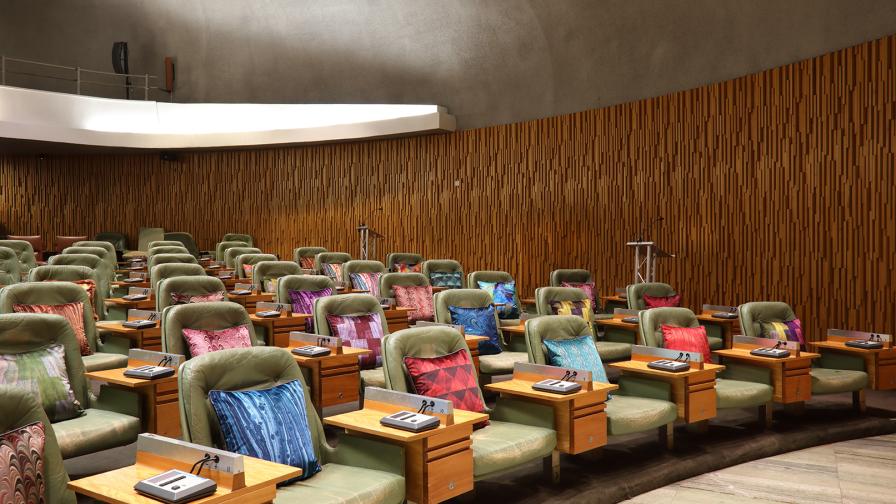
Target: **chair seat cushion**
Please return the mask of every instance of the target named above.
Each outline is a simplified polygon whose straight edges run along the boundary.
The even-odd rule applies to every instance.
[[[708,336],[709,349],[714,350],[718,350],[724,348],[724,340],[721,338],[712,336]]]
[[[505,351],[498,354],[490,355],[479,355],[480,369],[481,373],[493,375],[508,374],[512,374],[515,362],[528,362],[528,354],[524,352],[517,352]]]
[[[307,504],[370,503],[399,504],[405,500],[405,481],[403,477],[392,473],[381,471],[335,464],[325,464],[319,473],[308,479],[279,488],[274,503],[279,504]]]
[[[621,435],[635,433],[659,427],[675,421],[677,417],[677,407],[673,402],[639,397],[614,395],[613,399],[606,403],[606,411],[608,422],[608,434],[613,435]]]
[[[604,341],[597,341],[596,346],[599,354],[602,361],[608,361],[625,360],[630,358],[632,345],[628,343]]]
[[[721,409],[728,408],[740,408],[760,406],[771,401],[773,396],[773,389],[770,385],[745,381],[725,379],[718,379],[716,382],[717,408]]]
[[[812,381],[812,394],[826,394],[857,391],[867,386],[868,378],[867,374],[861,371],[821,368],[812,368],[810,373]]]
[[[120,354],[98,352],[91,355],[82,357],[84,367],[86,372],[114,369],[127,367],[128,360],[128,356]]]
[[[140,420],[134,417],[114,412],[91,408],[86,410],[82,416],[52,424],[60,449],[63,458],[66,459],[129,444],[135,442],[141,429]]]
[[[362,384],[362,387],[371,387],[386,388],[386,384],[385,375],[382,367],[377,368],[360,370],[360,376]]]
[[[471,436],[474,462],[474,478],[480,478],[491,474],[509,469],[525,462],[542,458],[550,454],[556,445],[556,435],[555,430],[521,424],[496,421],[491,421],[489,426],[474,431]]]

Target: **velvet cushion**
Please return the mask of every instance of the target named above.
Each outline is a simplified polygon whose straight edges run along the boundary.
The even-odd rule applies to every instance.
[[[86,356],[92,354],[86,335],[84,324],[84,306],[82,302],[73,302],[54,305],[28,304],[13,304],[13,311],[17,313],[42,313],[59,315],[65,318],[71,326],[77,338],[81,355]]]
[[[370,369],[382,366],[381,341],[384,335],[379,314],[372,313],[358,316],[344,316],[328,314],[327,319],[331,333],[335,336],[340,337],[345,345],[357,348],[367,348],[373,352],[359,357],[361,369]]]
[[[592,381],[609,383],[605,370],[593,339],[590,335],[584,335],[576,338],[564,339],[545,339],[542,343],[547,351],[547,355],[550,365],[565,368],[572,368],[586,370],[592,372]]]
[[[666,349],[697,353],[703,354],[703,362],[711,362],[711,353],[707,336],[706,330],[704,326],[692,327],[679,327],[663,324],[661,327],[664,341],[663,345]]]
[[[0,384],[12,386],[29,391],[39,398],[46,413],[52,423],[70,419],[82,414],[82,406],[75,396],[70,383],[65,362],[65,351],[63,345],[55,344],[40,350],[17,354],[0,354]]]
[[[516,291],[515,282],[491,282],[477,281],[478,288],[487,291],[492,296],[494,304],[503,304],[496,307],[499,319],[518,319],[520,315],[519,307],[516,302]]]
[[[314,269],[314,257],[300,257],[299,264],[302,269]]]
[[[643,295],[643,300],[647,309],[661,307],[676,307],[680,306],[681,296],[679,293],[671,296],[657,296]]]
[[[596,313],[598,309],[599,305],[597,297],[595,293],[595,287],[594,282],[562,282],[560,286],[565,287],[579,288],[584,291],[591,303],[592,311]]]
[[[379,281],[382,273],[378,272],[362,272],[360,273],[351,273],[350,276],[353,289],[358,290],[363,290],[368,291],[371,296],[380,297],[379,286]]]
[[[415,308],[415,310],[408,313],[409,320],[413,322],[420,321],[432,321],[434,317],[434,310],[433,295],[431,286],[404,286],[394,285],[392,289],[395,296],[397,306]]]
[[[787,341],[798,341],[801,345],[805,343],[800,319],[795,319],[791,321],[781,322],[761,322],[762,335],[766,338]]]
[[[192,329],[186,328],[182,329],[183,335],[188,344],[191,356],[194,357],[214,351],[233,348],[248,348],[252,346],[248,327],[244,325],[237,326],[218,330],[212,330]]]
[[[575,315],[583,318],[590,323],[593,319],[593,311],[591,301],[587,299],[579,301],[571,301],[567,300],[561,301],[551,301],[550,306],[551,310],[554,315]]]
[[[489,340],[480,342],[478,347],[481,355],[491,355],[501,353],[502,351],[497,325],[495,321],[495,310],[494,306],[472,308],[468,308],[453,306],[449,306],[452,324],[463,326],[465,334],[484,336],[489,337]]]
[[[269,461],[300,468],[304,471],[301,476],[287,482],[310,478],[322,469],[315,453],[305,406],[304,386],[297,379],[268,389],[235,391],[211,390],[208,398],[218,418],[226,450]]]
[[[476,412],[485,412],[485,406],[479,392],[479,388],[475,373],[467,349],[461,349],[450,354],[434,358],[404,357],[404,363],[416,394],[442,399],[450,400],[455,408]]]
[[[343,265],[335,263],[322,263],[321,267],[324,274],[332,279],[337,280],[342,280],[342,271]]]
[[[462,284],[462,276],[461,272],[430,272],[430,282],[432,286],[439,287],[443,287],[453,289],[461,288]]]
[[[423,265],[419,264],[397,263],[393,263],[393,271],[406,273],[409,272],[422,272],[422,266]]]
[[[172,304],[176,305],[198,303],[207,302],[222,301],[226,301],[225,291],[219,291],[206,294],[196,295],[191,295],[173,292],[171,294]]]
[[[39,421],[9,431],[0,435],[0,502],[7,504],[45,504],[45,481],[43,459],[45,440],[45,433],[43,423]]]

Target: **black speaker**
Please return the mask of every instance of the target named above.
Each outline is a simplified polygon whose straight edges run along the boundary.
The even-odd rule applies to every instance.
[[[120,74],[129,74],[128,55],[128,51],[127,42],[114,42],[112,50],[112,61],[114,72]]]

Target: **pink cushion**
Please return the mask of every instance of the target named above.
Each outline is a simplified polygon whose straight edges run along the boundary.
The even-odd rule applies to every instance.
[[[587,295],[591,302],[592,309],[596,313],[598,312],[600,305],[596,296],[594,282],[562,282],[560,286],[565,287],[579,288]]]
[[[254,265],[250,264],[243,264],[242,266],[245,277],[250,278],[252,277],[254,268]]]
[[[391,287],[395,296],[397,306],[415,308],[415,310],[408,313],[409,320],[413,322],[420,321],[432,321],[434,317],[433,295],[431,286],[396,286]]]
[[[711,362],[711,352],[709,346],[706,330],[704,326],[683,328],[663,324],[661,328],[664,340],[664,348],[668,349],[702,354],[705,362]]]
[[[219,291],[210,293],[198,295],[192,295],[173,292],[171,294],[172,303],[176,305],[183,304],[187,304],[220,301],[225,301],[225,291]]]
[[[643,300],[647,309],[661,307],[676,307],[680,306],[681,298],[681,294],[676,294],[672,296],[657,296],[643,295]]]
[[[353,347],[369,349],[373,352],[359,357],[361,369],[370,369],[382,366],[381,353],[381,341],[384,335],[379,314],[372,313],[358,316],[344,316],[328,314],[327,320],[331,333],[335,336],[340,337],[345,345]]]
[[[13,304],[13,311],[17,313],[40,313],[60,315],[68,321],[72,328],[78,340],[80,349],[80,353],[83,357],[93,353],[87,340],[84,324],[84,304],[80,302],[74,302],[55,305],[25,304]]]
[[[219,330],[210,330],[192,329],[184,328],[182,331],[184,337],[188,344],[191,356],[195,357],[209,352],[226,349],[235,348],[247,348],[251,347],[250,333],[246,324]]]

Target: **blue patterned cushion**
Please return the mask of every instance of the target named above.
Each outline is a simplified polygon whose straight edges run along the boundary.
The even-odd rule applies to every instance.
[[[430,282],[433,287],[443,287],[451,289],[461,288],[462,284],[462,276],[461,272],[430,272]]]
[[[305,407],[304,391],[301,382],[297,380],[263,390],[227,391],[215,390],[209,391],[209,399],[217,415],[227,450],[254,457],[303,469],[303,474],[295,480],[308,478],[321,470],[315,451]]]
[[[480,355],[491,355],[501,353],[502,349],[500,345],[498,329],[495,319],[495,311],[493,306],[472,308],[449,306],[452,324],[464,326],[464,332],[471,335],[488,336],[489,340],[480,342],[479,347]]]
[[[515,282],[490,282],[478,281],[477,283],[479,288],[488,292],[492,295],[493,303],[504,305],[497,307],[497,312],[500,319],[518,319],[520,316],[519,308],[516,302],[516,295]]]
[[[593,381],[608,383],[607,376],[594,342],[590,334],[575,338],[565,339],[543,340],[543,344],[547,351],[550,365],[559,367],[580,369],[591,371]]]

